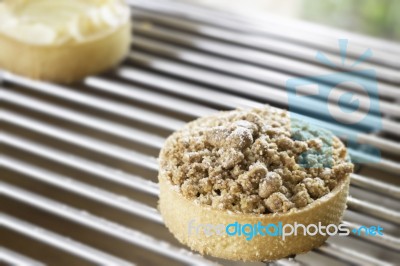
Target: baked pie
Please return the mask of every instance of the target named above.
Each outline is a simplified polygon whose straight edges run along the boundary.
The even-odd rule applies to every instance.
[[[345,208],[349,187],[350,174],[353,170],[344,144],[329,131],[310,125],[303,121],[292,119],[287,111],[267,106],[257,109],[228,111],[197,119],[171,135],[166,141],[159,158],[160,168],[159,173],[160,193],[159,208],[166,225],[178,240],[198,252],[226,259],[252,261],[265,261],[278,259],[305,252],[322,245],[330,235],[317,234],[312,236],[301,234],[283,237],[258,234],[250,240],[238,235],[219,234],[207,232],[207,226],[237,224],[263,225],[294,224],[338,225],[341,221]],[[193,223],[199,226],[192,230]]]
[[[66,83],[77,81],[89,75],[101,72],[117,64],[124,58],[129,50],[131,38],[130,8],[121,0],[5,0],[0,2],[0,67],[16,73],[37,79]]]

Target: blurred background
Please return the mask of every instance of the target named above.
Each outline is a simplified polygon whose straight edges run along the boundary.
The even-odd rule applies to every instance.
[[[365,34],[387,39],[400,41],[400,18],[399,14],[400,6],[400,1],[392,0],[368,0],[362,1],[334,0],[319,1],[307,0],[300,0],[296,1],[290,0],[282,0],[278,1],[270,0],[238,0],[234,1],[226,0],[185,0],[185,2],[197,2],[211,7],[226,8],[227,7],[238,10],[255,11],[269,15],[278,15],[283,17],[299,19],[323,24]]]

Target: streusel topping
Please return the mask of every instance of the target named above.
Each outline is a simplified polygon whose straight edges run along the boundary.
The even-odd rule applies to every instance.
[[[209,205],[217,209],[243,213],[253,213],[260,214],[280,212],[286,212],[292,209],[304,207],[327,194],[337,185],[338,180],[352,172],[353,166],[349,161],[346,149],[342,142],[330,132],[290,118],[286,111],[266,106],[265,108],[224,112],[211,116],[201,118],[189,123],[168,138],[160,154],[160,175],[165,176],[186,198],[194,200],[200,204]]]

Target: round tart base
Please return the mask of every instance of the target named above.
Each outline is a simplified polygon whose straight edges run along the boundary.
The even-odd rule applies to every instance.
[[[236,222],[243,224],[256,224],[260,222],[264,226],[270,223],[294,224],[296,222],[304,225],[321,223],[323,225],[340,224],[346,205],[350,179],[349,175],[339,181],[336,187],[328,194],[301,209],[296,209],[286,213],[276,213],[263,215],[238,213],[229,213],[225,211],[213,209],[209,206],[197,204],[183,196],[164,176],[159,175],[160,189],[159,209],[166,225],[175,237],[182,243],[187,245],[192,249],[201,253],[225,259],[249,261],[270,261],[309,251],[322,245],[329,236],[318,235],[312,236],[300,234],[296,236],[287,236],[285,240],[278,236],[262,236],[258,235],[247,241],[245,236],[212,235],[207,237],[203,232],[196,235],[194,229],[189,236],[188,226],[191,220],[195,221],[194,225],[205,224],[217,225],[222,224],[226,225]]]
[[[35,79],[45,80],[62,83],[71,83],[80,80],[89,75],[99,73],[116,65],[125,57],[129,50],[131,38],[131,24],[128,22],[112,32],[100,37],[78,43],[59,45],[34,45],[16,40],[0,33],[0,67],[16,73],[22,75]]]

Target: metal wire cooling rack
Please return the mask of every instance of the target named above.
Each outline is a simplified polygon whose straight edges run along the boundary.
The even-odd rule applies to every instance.
[[[321,50],[333,58],[340,58],[335,46],[336,38],[345,36],[351,40],[353,50],[349,50],[348,57],[354,59],[364,48],[372,48],[376,56],[366,65],[377,70],[383,116],[381,129],[359,135],[359,141],[381,148],[383,158],[378,164],[362,165],[357,174],[352,174],[351,191],[344,223],[354,228],[361,224],[379,224],[385,228],[385,235],[376,237],[356,236],[343,238],[333,237],[321,248],[292,260],[278,260],[277,265],[388,265],[398,263],[400,247],[399,229],[400,221],[400,173],[400,105],[400,45],[304,22],[296,22],[256,16],[250,17],[176,1],[160,1],[129,0],[133,10],[135,36],[129,58],[116,70],[106,75],[86,78],[81,85],[64,86],[31,80],[1,71],[1,151],[1,180],[0,184],[2,236],[1,258],[6,264],[37,265],[90,265],[94,264],[111,265],[181,265],[185,264],[208,265],[219,263],[225,265],[244,265],[192,254],[180,245],[167,231],[156,208],[158,189],[156,182],[157,168],[156,157],[165,137],[188,121],[219,110],[260,106],[266,103],[284,108],[288,105],[284,84],[288,78],[300,75],[315,75],[333,70],[317,64],[313,58],[316,50]],[[305,105],[299,112],[313,116],[317,111]],[[342,88],[360,94],[357,87],[349,85]],[[363,156],[352,149],[353,156]]]

